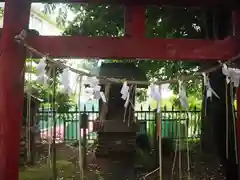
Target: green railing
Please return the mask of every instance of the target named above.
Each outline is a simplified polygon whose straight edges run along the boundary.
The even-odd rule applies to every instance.
[[[169,111],[166,107],[161,110],[162,124],[162,136],[174,139],[180,138],[183,139],[194,139],[200,137],[201,129],[201,111],[196,109],[189,111],[183,111],[175,110],[174,107]],[[56,137],[64,141],[70,141],[77,140],[79,136],[79,116],[84,113],[88,114],[89,118],[89,126],[87,136],[88,140],[96,139],[96,132],[93,132],[93,121],[95,121],[99,115],[99,113],[94,106],[90,110],[84,106],[83,110],[79,112],[78,108],[76,106],[73,110],[63,113],[56,113],[56,122],[57,126],[56,131],[57,132]],[[151,137],[155,137],[156,127],[156,111],[152,111],[150,107],[146,110],[140,109],[139,111],[135,111],[135,116],[140,123],[140,133],[147,133]],[[39,110],[38,117],[39,115],[39,124],[41,132],[42,138],[45,139],[51,137],[53,124],[52,119],[52,112],[49,110],[42,107]]]

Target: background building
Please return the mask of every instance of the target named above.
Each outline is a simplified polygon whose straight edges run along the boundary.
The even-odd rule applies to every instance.
[[[31,10],[30,21],[29,28],[37,30],[40,34],[41,35],[61,35],[63,32],[65,30],[58,27],[57,26],[56,22],[55,22],[49,17],[40,11],[37,7],[33,6],[32,5]]]
[[[36,5],[32,5],[31,9],[30,20],[29,28],[37,30],[40,34],[41,35],[61,35],[64,30],[58,27],[55,21],[53,20],[48,16],[41,12],[39,7]],[[0,27],[4,26],[3,25],[3,18],[1,18],[0,21]],[[4,8],[4,3],[0,3],[0,8]]]

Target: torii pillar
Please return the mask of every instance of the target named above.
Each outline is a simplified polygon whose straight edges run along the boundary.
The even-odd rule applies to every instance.
[[[4,18],[4,22],[1,40],[1,44],[0,49],[1,49],[0,60],[0,180],[18,180],[19,161],[20,137],[23,104],[24,94],[24,65],[26,57],[24,48],[22,46],[15,42],[14,37],[21,32],[24,28],[28,28],[30,12],[30,0],[5,0]]]
[[[240,163],[240,87],[238,87],[236,92],[237,94],[237,119],[236,123],[237,135],[237,145],[238,151],[237,149],[238,157],[238,163]],[[240,9],[238,9],[233,12],[233,34],[237,40],[237,41],[240,40]],[[238,172],[240,178],[240,167],[238,164]],[[239,47],[236,47],[236,53],[239,53]]]

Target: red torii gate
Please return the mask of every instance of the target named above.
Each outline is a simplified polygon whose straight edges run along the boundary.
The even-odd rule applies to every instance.
[[[130,0],[99,0],[53,0],[49,1],[45,0],[5,0],[4,24],[1,41],[0,68],[0,180],[18,180],[19,146],[22,114],[24,71],[23,73],[24,62],[26,58],[26,53],[25,49],[14,41],[14,37],[23,29],[28,28],[31,2],[56,2],[79,3],[94,3],[125,4],[125,36],[116,38],[108,37],[61,37],[47,36],[33,37],[28,39],[28,43],[40,51],[48,53],[53,57],[73,57],[90,58],[94,57],[105,58],[114,58],[121,59],[130,58],[134,59],[137,58],[183,60],[208,61],[225,60],[234,56],[240,51],[238,40],[240,36],[240,8],[236,0],[202,0],[200,1],[186,0],[177,1],[173,0]],[[145,5],[151,5],[183,7],[218,7],[233,8],[234,36],[223,40],[214,41],[210,40],[184,39],[171,39],[149,38],[145,37]],[[240,104],[240,90],[238,90],[238,105]],[[240,119],[238,119],[237,125],[239,133],[240,127]],[[238,106],[238,118],[240,117],[240,106]],[[238,144],[240,144],[240,134],[238,133]]]

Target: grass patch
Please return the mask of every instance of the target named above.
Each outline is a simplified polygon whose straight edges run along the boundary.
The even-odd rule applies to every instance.
[[[41,165],[43,166],[35,167],[29,167],[19,172],[19,180],[51,180],[52,178],[52,169],[47,165]],[[71,179],[75,175],[76,171],[76,169],[73,163],[66,161],[62,160],[56,162],[57,164],[57,170],[58,176],[66,180]]]

